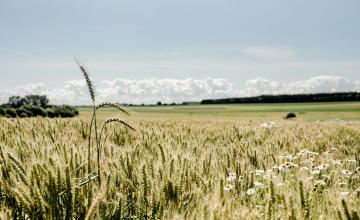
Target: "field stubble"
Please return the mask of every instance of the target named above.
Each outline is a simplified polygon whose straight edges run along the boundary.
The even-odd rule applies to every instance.
[[[356,122],[326,122],[278,121],[265,123],[223,120],[169,120],[137,119],[136,123],[139,128],[135,133],[115,124],[109,125],[106,130],[106,141],[101,150],[101,177],[106,181],[102,190],[93,181],[91,186],[78,184],[86,180],[87,142],[88,121],[83,118],[50,120],[42,118],[28,119],[0,119],[1,172],[0,191],[0,206],[2,219],[10,218],[53,219],[83,218],[90,216],[105,219],[137,218],[188,219],[196,218],[213,219],[255,219],[259,218],[276,219],[322,218],[327,219],[340,218],[344,219],[355,218],[360,214],[360,124]],[[90,208],[88,205],[88,190],[92,190],[95,197]],[[95,157],[90,167],[96,167]]]

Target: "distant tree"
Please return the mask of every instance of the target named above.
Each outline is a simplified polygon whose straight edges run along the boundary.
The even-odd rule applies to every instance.
[[[44,95],[29,95],[25,96],[26,103],[32,105],[44,107],[48,105],[49,103],[49,102],[48,98]]]
[[[226,98],[220,99],[210,99],[202,100],[200,104],[233,104],[237,103],[241,104],[250,103],[288,103],[311,102],[327,102],[334,101],[332,102],[339,101],[356,101],[360,100],[360,92],[338,92],[336,93],[328,93],[306,94],[294,94],[288,95],[290,94],[274,95],[264,95],[253,97]]]
[[[19,96],[11,96],[8,101],[8,103],[11,107],[16,108],[20,107],[26,104],[27,104],[25,99]]]
[[[24,97],[17,96],[13,96],[9,98],[9,102],[0,106],[1,111],[0,112],[0,116],[4,115],[7,117],[34,117],[38,116],[54,118],[52,117],[73,117],[79,115],[79,111],[74,107],[66,105],[56,106],[58,105],[49,105],[49,99],[44,95],[28,95]]]
[[[32,117],[33,114],[28,110],[23,107],[19,107],[21,108],[17,108],[16,111],[16,112],[18,116],[23,118],[26,117]]]
[[[162,105],[161,101],[158,101],[156,105],[161,106]]]
[[[11,107],[16,108],[26,105],[31,105],[45,107],[49,104],[49,99],[44,95],[26,95],[25,97],[15,96],[10,97],[8,103]]]
[[[15,109],[13,108],[8,108],[10,109],[6,109],[6,115],[7,115],[14,118],[17,117],[17,114]]]
[[[28,111],[31,112],[32,116],[40,116],[45,117],[46,115],[46,114],[43,108],[39,106],[33,105],[27,105],[23,107]]]
[[[46,112],[45,110],[47,117],[52,118],[56,117],[56,115],[55,111],[51,108],[47,109],[46,108]]]

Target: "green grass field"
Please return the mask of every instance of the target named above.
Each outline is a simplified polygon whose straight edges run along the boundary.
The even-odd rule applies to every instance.
[[[166,118],[175,118],[182,117],[198,119],[207,119],[208,117],[217,118],[234,118],[247,120],[268,119],[281,119],[285,116],[287,112],[296,112],[298,120],[307,120],[305,121],[337,119],[348,120],[360,120],[360,102],[327,102],[323,103],[292,103],[270,104],[243,104],[221,105],[199,105],[177,106],[146,106],[126,107],[135,117],[146,118],[157,118],[161,117]],[[79,111],[86,115],[92,110],[89,108],[81,108]],[[107,114],[115,110],[111,108],[106,108],[101,111]]]

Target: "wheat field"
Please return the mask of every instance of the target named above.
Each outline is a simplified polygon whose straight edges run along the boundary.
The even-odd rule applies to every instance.
[[[44,118],[22,119],[12,119],[0,118],[1,176],[0,187],[0,219],[219,219],[359,219],[360,211],[360,123],[348,121],[307,122],[298,120],[252,121],[247,120],[179,118],[175,119],[131,118],[135,131],[118,124],[109,124],[105,129],[105,137],[100,149],[100,169],[101,185],[96,182],[96,148],[91,148],[90,164],[87,164],[90,117],[86,115],[73,119],[48,119]],[[98,117],[98,125],[105,121],[105,117]],[[93,173],[88,173],[88,166],[92,169]],[[90,143],[95,146],[94,139]]]
[[[277,219],[359,219],[360,195],[360,124],[358,120],[334,120],[320,121],[286,120],[266,121],[264,117],[241,119],[234,117],[213,117],[214,113],[201,117],[164,117],[160,114],[151,117],[128,111],[118,104],[108,102],[97,105],[95,91],[86,69],[78,63],[86,81],[92,102],[91,111],[84,111],[76,119],[48,119],[40,117],[28,119],[0,118],[0,154],[1,158],[0,219]],[[105,106],[119,111],[119,113],[109,112]],[[357,116],[358,107],[349,112]]]

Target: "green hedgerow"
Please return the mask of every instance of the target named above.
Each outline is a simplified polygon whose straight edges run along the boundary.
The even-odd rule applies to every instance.
[[[13,118],[17,117],[17,114],[15,109],[13,108],[8,108],[7,110],[6,108],[6,113],[9,117],[13,117]]]

